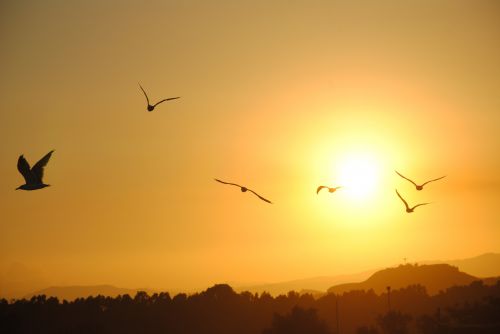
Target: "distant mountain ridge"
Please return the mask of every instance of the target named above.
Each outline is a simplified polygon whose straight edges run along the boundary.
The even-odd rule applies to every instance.
[[[265,291],[273,295],[284,294],[291,290],[298,291],[326,291],[333,286],[341,284],[350,283],[361,282],[367,279],[376,272],[384,268],[374,269],[351,275],[324,276],[273,283],[265,284],[251,285],[236,287],[235,290],[240,291],[246,290],[252,292],[256,292],[260,293]],[[475,257],[457,260],[439,261],[419,261],[418,264],[448,264],[452,266],[458,267],[459,270],[477,278],[493,277],[500,276],[500,254],[496,253],[486,253]]]
[[[249,291],[253,293],[258,293],[267,292],[273,295],[285,294],[290,291],[314,292],[317,293],[325,292],[332,285],[344,283],[361,281],[367,278],[375,272],[375,270],[371,270],[355,274],[331,276],[322,276],[310,278],[293,280],[282,282],[263,284],[234,287],[236,291]]]
[[[500,254],[494,253],[486,253],[475,257],[464,259],[444,261],[424,261],[418,263],[425,264],[432,264],[445,263],[457,267],[462,271],[474,276],[479,277],[489,277],[500,276]]]
[[[386,290],[389,285],[392,289],[399,289],[404,288],[410,285],[423,285],[431,296],[441,291],[454,286],[461,286],[468,285],[474,281],[481,280],[486,284],[491,284],[497,281],[493,278],[487,279],[481,279],[460,271],[457,267],[452,266],[448,264],[441,264],[419,265],[406,264],[393,268],[389,268],[378,271],[366,280],[362,282],[342,284],[334,286],[328,289],[328,293],[334,293],[339,294],[354,290],[374,290],[378,295]]]
[[[308,292],[317,295],[327,291],[345,291],[345,288],[362,289],[370,288],[368,284],[363,284],[377,273],[377,269],[367,271],[351,275],[324,276],[265,284],[246,285],[231,284],[237,292],[248,291],[255,293],[261,293],[265,291],[273,295],[285,294],[292,290],[299,292]],[[453,278],[449,283],[460,284],[467,284],[479,277],[500,277],[500,253],[487,253],[474,257],[460,260],[442,261],[422,261],[417,263],[429,265],[438,264],[448,264],[459,268],[448,272]],[[137,291],[142,291],[146,289],[138,289],[120,288],[110,285],[97,285],[93,286],[55,286],[40,290],[24,295],[24,298],[30,298],[35,295],[44,294],[48,296],[55,296],[61,299],[72,300],[79,297],[102,295],[107,296],[115,296],[123,294],[135,295]],[[430,293],[441,287],[429,282],[428,292]],[[482,279],[487,285],[496,282],[496,278]],[[406,282],[402,283],[415,284],[419,282]],[[145,290],[149,293],[157,292],[152,290]],[[384,291],[387,284],[381,286]],[[398,286],[395,281],[393,288]],[[383,272],[388,269],[383,269],[378,272]],[[156,289],[160,292],[166,289]],[[177,289],[174,293],[182,292]],[[446,272],[447,269],[440,269]],[[380,289],[379,284],[376,289]],[[389,268],[396,269],[399,267]]]

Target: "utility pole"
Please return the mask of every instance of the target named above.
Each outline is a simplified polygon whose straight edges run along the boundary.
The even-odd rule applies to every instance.
[[[388,293],[388,308],[390,312],[391,309],[390,296],[391,288],[390,286],[386,286],[388,287],[386,288]]]
[[[338,300],[338,295],[335,295],[336,299],[336,322],[337,334],[340,334],[339,329],[339,317]]]

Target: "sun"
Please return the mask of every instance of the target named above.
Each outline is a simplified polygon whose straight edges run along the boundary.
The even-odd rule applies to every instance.
[[[380,168],[379,163],[373,155],[368,153],[351,153],[340,159],[337,166],[337,176],[338,182],[343,188],[343,193],[351,199],[360,200],[364,200],[374,196],[375,191],[378,187],[380,178]]]

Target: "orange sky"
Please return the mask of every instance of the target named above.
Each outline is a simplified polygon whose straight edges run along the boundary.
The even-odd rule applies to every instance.
[[[3,1],[0,7],[0,159],[0,293],[55,285],[108,283],[124,287],[193,289],[219,282],[265,282],[356,272],[409,260],[461,258],[499,250],[500,222],[495,209],[500,199],[500,97],[500,5],[490,1],[424,1],[410,4],[397,1],[147,1],[50,1]],[[372,192],[358,198],[345,192],[314,194],[318,184],[337,185],[350,160],[359,158],[375,171]],[[50,150],[55,149],[44,179],[53,187],[33,192],[14,191],[23,181],[16,169],[17,157],[23,153],[32,164]],[[272,206],[213,181],[214,177],[247,185],[275,202]],[[448,175],[418,194],[411,185],[394,174],[394,168],[418,180]],[[139,81],[153,100],[176,95],[183,98],[160,105],[153,113],[147,113]],[[412,202],[433,201],[409,216],[393,192],[396,187]]]

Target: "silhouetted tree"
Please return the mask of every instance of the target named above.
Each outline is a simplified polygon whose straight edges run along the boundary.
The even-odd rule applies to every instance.
[[[263,331],[263,334],[302,334],[306,333],[311,334],[328,334],[332,333],[324,321],[319,319],[315,309],[308,309],[306,310],[295,306],[290,313],[283,316],[275,313],[271,328]]]
[[[408,333],[408,325],[412,319],[411,315],[403,314],[400,312],[394,311],[390,311],[384,315],[377,318],[378,324],[384,333],[389,334],[404,334]]]
[[[449,319],[443,316],[440,308],[438,308],[434,315],[426,315],[428,314],[423,315],[416,319],[416,326],[419,331],[424,334],[444,334],[449,333],[448,327]]]
[[[176,334],[257,334],[268,328],[265,332],[270,334],[285,333],[317,334],[331,333],[330,328],[336,328],[336,305],[339,305],[340,331],[344,333],[377,334],[376,323],[385,334],[418,332],[425,334],[500,333],[500,284],[486,285],[480,282],[475,282],[467,286],[454,287],[430,297],[422,286],[414,286],[391,290],[391,300],[400,312],[387,312],[387,293],[378,295],[372,290],[360,290],[347,292],[341,295],[328,294],[317,299],[308,294],[292,292],[276,297],[267,293],[255,294],[247,292],[237,293],[227,284],[216,285],[202,292],[189,295],[179,294],[172,298],[168,293],[161,293],[150,296],[144,292],[138,292],[135,296],[121,295],[114,298],[101,296],[82,298],[71,301],[60,301],[55,297],[35,296],[28,300],[0,300],[0,333],[18,334],[31,333],[45,334],[54,333],[83,333],[159,334],[163,333]],[[414,327],[410,328],[410,315],[416,319]]]
[[[379,333],[377,329],[375,327],[369,326],[371,327],[364,326],[357,328],[356,334],[377,334]]]

